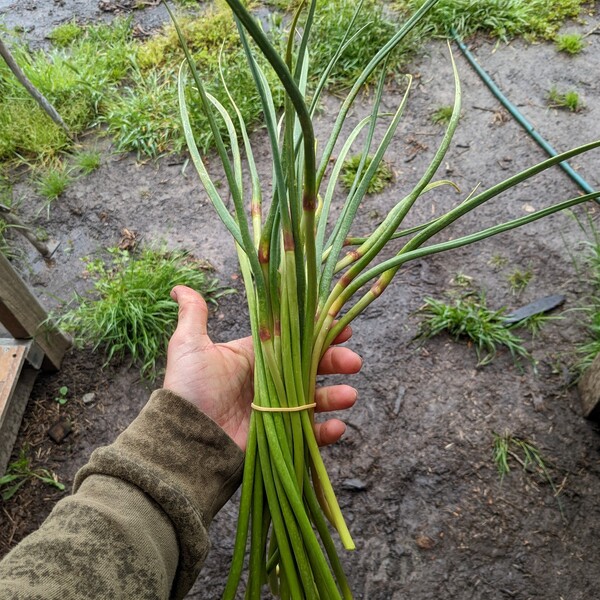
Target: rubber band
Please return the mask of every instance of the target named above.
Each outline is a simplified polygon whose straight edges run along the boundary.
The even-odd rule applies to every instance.
[[[271,407],[259,406],[251,402],[251,408],[258,411],[263,412],[296,412],[313,408],[317,406],[316,402],[299,406],[285,407]]]

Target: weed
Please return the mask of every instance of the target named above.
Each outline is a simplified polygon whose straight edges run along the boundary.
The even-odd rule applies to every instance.
[[[107,102],[105,115],[101,118],[107,123],[107,130],[115,139],[115,146],[118,151],[133,151],[140,155],[155,157],[170,150],[179,151],[184,148],[176,101],[177,94],[175,80],[154,69],[144,76],[138,74],[129,86],[118,96],[114,96]]]
[[[222,295],[231,291],[218,286],[217,279],[208,276],[186,252],[146,248],[137,255],[131,255],[116,248],[108,249],[111,258],[108,264],[101,259],[87,261],[87,271],[93,282],[93,290],[86,294],[75,298],[75,306],[58,319],[60,327],[73,334],[79,345],[92,344],[94,348],[103,347],[106,352],[106,362],[130,356],[132,363],[138,364],[143,375],[152,378],[156,377],[156,363],[165,353],[168,340],[173,332],[177,321],[178,306],[170,297],[170,291],[176,285],[185,284],[202,293],[206,300],[213,303]]]
[[[441,124],[445,125],[449,122],[453,112],[453,106],[442,106],[433,112],[431,119],[434,124]]]
[[[548,103],[551,108],[566,108],[573,112],[577,112],[582,109],[583,103],[578,93],[574,90],[570,90],[563,93],[558,91],[555,87],[552,87],[548,94]]]
[[[61,405],[65,405],[68,401],[68,397],[69,389],[67,386],[61,386],[58,391],[57,395],[54,399],[57,403]]]
[[[555,43],[558,51],[573,55],[579,54],[583,50],[584,46],[583,35],[576,33],[564,34],[556,36]]]
[[[32,82],[55,107],[73,133],[79,133],[95,123],[107,98],[116,93],[118,83],[130,72],[133,43],[131,39],[129,21],[117,20],[110,25],[89,26],[82,29],[82,34],[71,42],[68,48],[54,48],[48,53],[41,51],[32,52],[23,44],[15,42],[11,49],[15,58]],[[17,156],[27,159],[47,161],[70,147],[72,143],[61,128],[55,125],[28,94],[5,65],[0,63],[0,161],[13,159]]]
[[[328,86],[335,89],[351,87],[370,59],[389,39],[396,32],[397,24],[386,12],[383,3],[376,0],[366,0],[354,24],[351,35],[364,28],[363,32],[347,47],[330,76]],[[341,42],[355,11],[356,5],[355,0],[320,0],[313,28],[313,36],[311,42],[311,76],[315,81],[320,78]],[[415,35],[408,37],[388,58],[387,67],[389,74],[397,71],[406,61],[407,56],[416,46]]]
[[[500,345],[506,347],[514,358],[521,357],[530,357],[523,345],[523,340],[506,327],[503,319],[504,309],[493,311],[487,308],[485,298],[482,294],[476,297],[465,297],[456,299],[453,304],[447,304],[441,301],[430,298],[425,298],[425,304],[421,311],[425,315],[420,326],[419,336],[423,338],[429,338],[446,331],[456,339],[466,337],[474,343],[478,359],[478,366],[483,366],[489,364],[495,356]]]
[[[99,151],[95,150],[88,150],[80,152],[76,155],[74,160],[75,166],[82,174],[87,175],[98,169],[101,163],[101,155]]]
[[[521,0],[440,0],[425,18],[425,33],[441,36],[449,36],[452,28],[464,37],[472,35],[478,31],[482,31],[504,40],[520,35],[531,37],[553,38],[559,28],[566,19],[576,17],[579,13],[583,0]],[[405,13],[412,12],[421,6],[425,0],[396,0],[392,5]]]
[[[533,274],[532,270],[528,268],[525,272],[518,269],[516,269],[508,276],[507,280],[511,290],[514,295],[521,294],[527,287],[533,278]]]
[[[508,264],[508,258],[500,254],[495,254],[489,259],[488,264],[497,270],[502,268]]]
[[[154,157],[167,152],[177,152],[184,149],[185,142],[181,128],[177,92],[177,70],[184,56],[173,25],[169,23],[155,36],[138,47],[135,56],[137,67],[132,70],[129,84],[121,93],[112,95],[107,101],[102,119],[108,125],[108,132],[114,136],[117,149]],[[255,90],[251,73],[247,66],[243,49],[238,39],[235,24],[228,12],[220,7],[194,18],[188,17],[181,20],[183,33],[201,71],[208,92],[217,98],[227,109],[232,110],[231,102],[220,84],[220,59],[223,70],[227,72],[230,91],[246,123],[250,128],[260,120],[262,112],[260,98]],[[197,135],[197,144],[205,153],[214,142],[207,118],[191,87],[186,91],[190,104],[190,117]],[[262,58],[258,60],[274,89],[275,106],[282,106],[283,96],[272,70]],[[272,30],[271,37],[280,35],[279,30]],[[221,123],[225,134],[225,125]]]
[[[71,181],[71,177],[65,166],[59,166],[48,169],[37,178],[36,186],[38,194],[44,197],[48,202],[52,202],[62,195]]]
[[[518,329],[525,329],[531,334],[533,338],[540,333],[541,329],[550,321],[562,319],[563,317],[559,315],[550,315],[542,313],[538,313],[515,323],[511,325],[511,328]]]
[[[194,17],[185,17],[178,19],[178,23],[186,40],[188,46],[202,72],[218,73],[218,61],[220,51],[226,58],[242,49],[238,38],[235,23],[227,10],[217,8],[206,12],[202,15]],[[178,67],[184,55],[173,24],[169,23],[162,27],[160,32],[138,46],[136,50],[136,63],[143,70],[166,67]]]
[[[66,487],[57,480],[56,476],[48,470],[43,468],[38,468],[32,469],[27,447],[23,447],[20,451],[18,459],[9,464],[6,474],[0,478],[0,488],[2,488],[1,496],[3,501],[7,501],[12,498],[24,483],[30,479],[34,478],[39,480],[46,484],[54,487],[63,492]]]
[[[57,27],[47,36],[55,46],[63,48],[71,45],[76,40],[83,36],[84,32],[83,28],[75,21],[70,21],[70,22],[62,24]]]
[[[467,288],[471,287],[473,282],[473,278],[459,271],[452,279],[452,285],[463,288]]]
[[[513,436],[508,433],[501,435],[494,433],[493,449],[495,461],[499,475],[502,480],[510,471],[509,460],[511,457],[519,463],[525,470],[531,466],[540,470],[547,479],[551,480],[548,475],[547,467],[538,448],[533,444],[521,438]]]
[[[381,161],[367,189],[367,194],[380,193],[393,179],[393,172],[387,162]],[[362,155],[356,155],[344,161],[341,178],[342,184],[349,190],[354,183],[362,160]],[[371,163],[374,157],[370,154],[364,162],[361,174],[364,175]]]
[[[549,484],[555,497],[556,497],[561,514],[563,513],[562,505],[558,496],[560,492],[556,487],[540,451],[535,445],[524,439],[516,437],[507,433],[500,435],[494,432],[493,449],[493,455],[497,470],[501,480],[511,471],[510,465],[511,459],[518,463],[522,467],[524,471],[536,474]]]

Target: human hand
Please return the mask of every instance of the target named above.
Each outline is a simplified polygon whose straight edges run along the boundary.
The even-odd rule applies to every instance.
[[[169,342],[164,387],[192,403],[212,419],[244,450],[246,445],[253,395],[253,377],[254,355],[251,336],[226,343],[213,343],[207,333],[208,309],[204,300],[197,292],[185,286],[176,286],[170,294],[179,304],[179,316],[177,328]],[[352,350],[342,347],[334,347],[326,351],[319,365],[319,374],[356,374],[362,366],[362,359]],[[316,413],[350,408],[354,403],[358,393],[353,387],[346,385],[334,385],[318,388],[316,392]],[[334,418],[315,424],[315,436],[320,445],[332,444],[342,436],[346,427],[342,421]],[[333,342],[339,344],[348,340],[352,332],[347,326]]]

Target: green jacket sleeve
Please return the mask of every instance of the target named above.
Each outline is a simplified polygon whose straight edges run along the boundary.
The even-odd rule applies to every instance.
[[[214,516],[240,484],[243,466],[243,453],[218,425],[188,402],[166,390],[158,390],[131,425],[109,446],[94,450],[89,462],[76,475],[73,495],[60,501],[40,528],[25,539],[0,562],[0,599],[60,600],[109,598],[113,600],[183,598],[192,585],[208,552],[209,546],[207,529]]]

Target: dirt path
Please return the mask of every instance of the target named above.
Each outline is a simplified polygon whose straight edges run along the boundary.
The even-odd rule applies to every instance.
[[[597,427],[581,418],[576,390],[566,387],[565,368],[584,333],[577,312],[567,310],[528,345],[538,362],[537,375],[527,364],[520,368],[502,351],[489,366],[477,369],[474,349],[443,336],[419,346],[413,342],[418,326],[417,310],[427,295],[441,298],[458,272],[473,278],[473,286],[485,290],[489,306],[514,308],[552,292],[566,294],[565,310],[579,307],[588,291],[580,273],[585,239],[575,220],[560,214],[526,229],[408,266],[375,305],[355,323],[352,345],[366,360],[362,373],[352,379],[361,399],[346,417],[349,428],[342,442],[324,453],[358,550],[343,557],[357,598],[373,600],[454,598],[461,599],[590,599],[600,586],[596,548],[600,527],[599,437]],[[38,223],[62,244],[51,266],[29,253],[29,281],[49,305],[85,286],[80,258],[117,243],[123,226],[136,231],[145,242],[164,240],[212,261],[223,283],[239,287],[234,251],[190,168],[174,157],[141,165],[131,156],[113,156],[105,139],[102,168],[87,178],[76,182]],[[40,459],[68,484],[94,447],[107,443],[132,419],[147,398],[148,387],[124,367],[99,371],[100,358],[74,351],[61,372],[37,383],[20,441],[30,440]],[[583,54],[571,58],[557,53],[551,44],[526,45],[518,41],[506,46],[477,40],[476,55],[507,94],[557,149],[564,149],[600,137],[600,91],[597,74],[600,40],[592,35]],[[440,177],[453,179],[466,193],[479,183],[483,189],[545,156],[513,121],[504,119],[497,103],[462,58],[458,59],[464,95],[462,120]],[[360,221],[367,232],[422,173],[442,133],[430,120],[433,110],[452,101],[451,72],[445,43],[433,42],[409,69],[416,79],[407,113],[389,157],[397,176],[393,187],[368,199]],[[575,185],[558,169],[478,211],[452,230],[454,236],[500,219],[520,217],[532,209],[579,194]],[[4,551],[43,519],[60,495],[32,483],[0,512],[0,539]],[[237,507],[233,501],[222,510],[212,529],[214,548],[189,598],[219,599],[230,558]],[[493,432],[512,434],[537,444],[559,495],[557,500],[548,482],[515,467],[501,483],[492,460]],[[210,325],[218,340],[247,334],[243,295],[225,298]],[[45,438],[45,431],[60,409],[52,400],[59,385],[68,385],[76,398],[65,408],[75,422],[75,431],[60,448]],[[32,36],[42,30],[43,10],[57,10],[59,21],[88,3],[43,3],[33,12],[24,7],[8,14],[7,24],[37,24]],[[552,86],[578,90],[587,107],[579,114],[547,109],[546,94]],[[459,197],[449,189],[422,200],[409,224],[426,220],[455,204]],[[572,162],[592,186],[599,186],[598,152]],[[513,295],[506,279],[516,268],[533,271],[534,279],[520,296]],[[39,200],[25,184],[16,190],[34,218]],[[337,100],[329,97],[318,128],[322,136],[331,124],[327,117],[335,112]],[[386,108],[394,108],[400,96],[392,87],[385,97]],[[88,391],[96,392],[97,402],[86,408],[79,400]],[[351,115],[352,126],[368,109],[367,101]],[[260,169],[269,174],[269,156],[257,156]],[[11,4],[0,0],[0,13]],[[259,131],[253,139],[264,148]],[[96,10],[85,16],[101,17]]]

